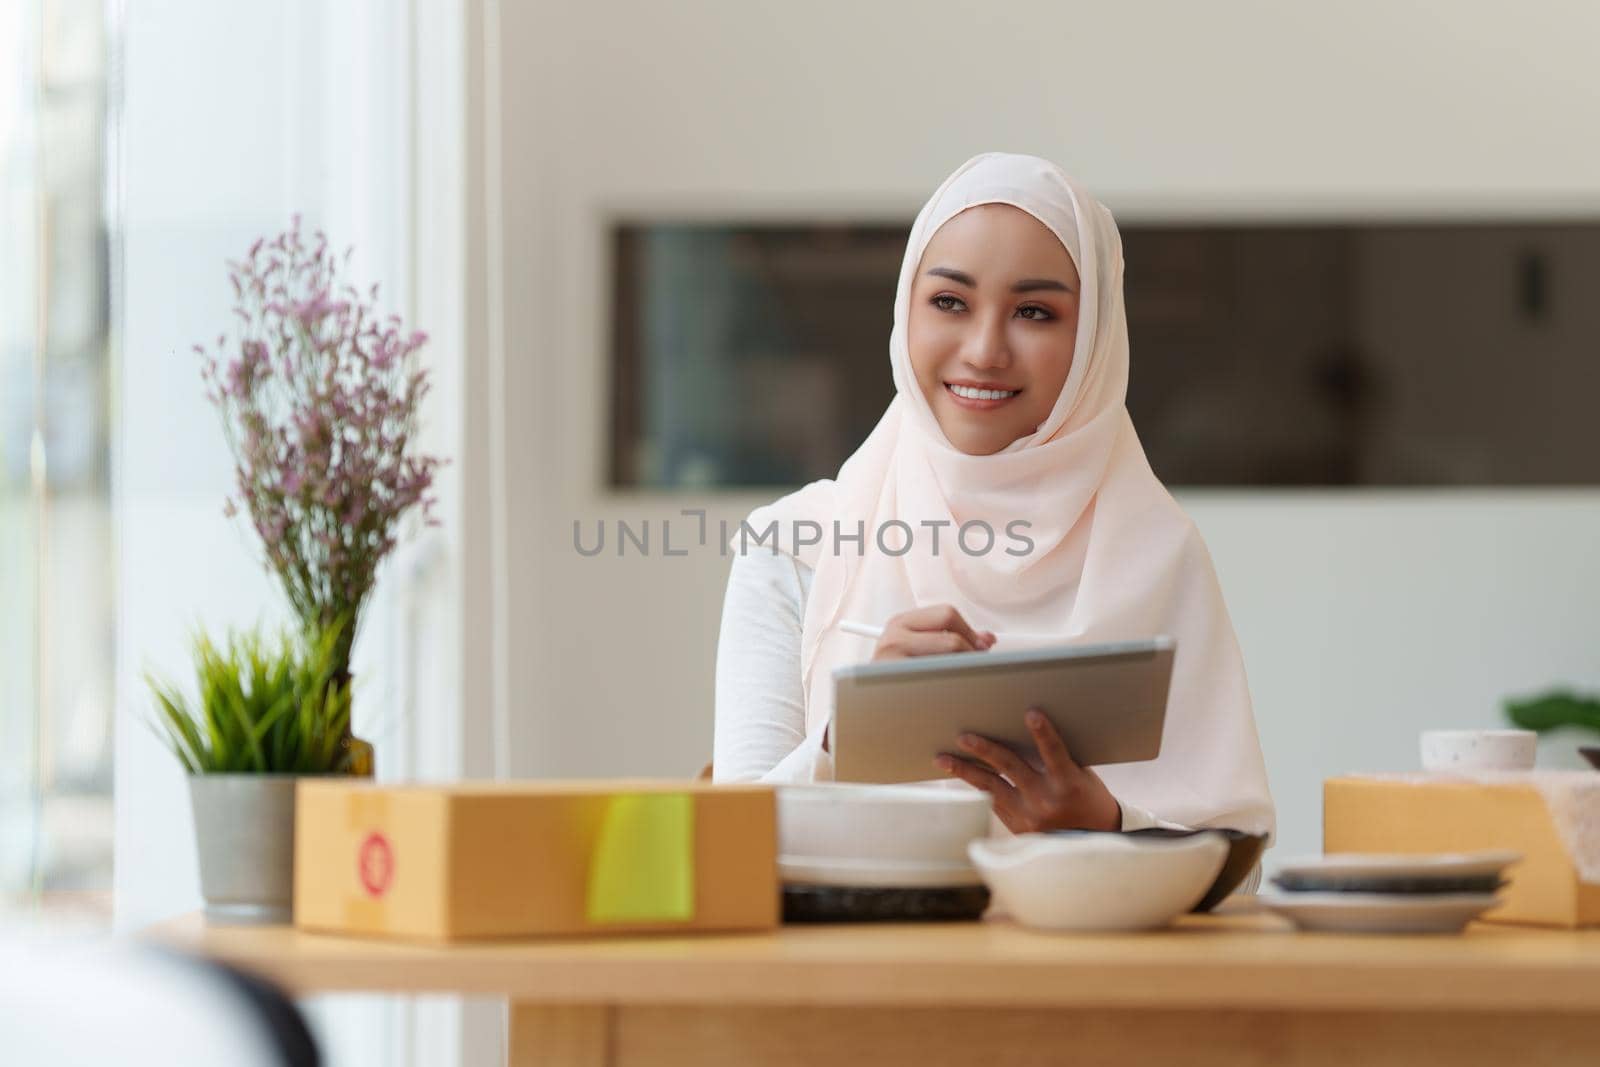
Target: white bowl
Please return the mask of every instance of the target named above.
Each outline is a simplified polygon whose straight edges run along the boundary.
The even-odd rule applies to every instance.
[[[930,786],[832,784],[781,786],[777,792],[779,856],[780,871],[786,882],[859,885],[972,885],[979,881],[967,853],[968,843],[989,833],[992,805],[989,795],[980,791]]]
[[[1422,768],[1432,771],[1467,770],[1528,770],[1534,768],[1538,736],[1534,731],[1505,729],[1484,729],[1480,730],[1435,730],[1422,732],[1420,742]]]
[[[1229,841],[1220,833],[1177,838],[1149,838],[1107,833],[1025,834],[1013,838],[973,841],[968,851],[1001,908],[1023,925],[1058,930],[1091,931],[1138,930],[1163,926],[1198,903],[1216,878],[1229,852]]]

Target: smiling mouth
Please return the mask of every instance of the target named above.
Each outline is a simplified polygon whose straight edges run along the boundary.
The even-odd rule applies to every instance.
[[[948,394],[962,407],[977,410],[990,410],[1002,406],[1020,394],[1021,390],[988,389],[954,384],[946,382],[944,386]]]

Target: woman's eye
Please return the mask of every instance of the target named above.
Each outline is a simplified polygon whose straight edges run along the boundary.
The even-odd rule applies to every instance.
[[[946,294],[942,294],[932,298],[931,303],[941,311],[955,311],[959,310],[964,306],[958,298]]]
[[[1028,305],[1019,309],[1017,313],[1020,317],[1033,321],[1046,321],[1054,317],[1048,309],[1035,305]]]

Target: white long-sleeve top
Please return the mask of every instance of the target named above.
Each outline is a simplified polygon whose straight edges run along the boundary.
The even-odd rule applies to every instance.
[[[822,747],[824,728],[805,733],[805,710],[800,663],[802,623],[813,574],[811,568],[786,553],[753,552],[735,555],[726,591],[716,662],[713,776],[719,782],[797,783],[833,779],[832,755]],[[1120,798],[1124,830],[1156,826],[1181,827]],[[950,780],[939,784],[971,789],[964,781]]]

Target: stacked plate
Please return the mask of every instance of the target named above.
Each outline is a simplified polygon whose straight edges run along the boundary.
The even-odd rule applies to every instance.
[[[1260,894],[1260,903],[1307,930],[1386,933],[1455,933],[1470,921],[1498,904],[1505,869],[1522,858],[1508,849],[1455,854],[1333,854],[1285,863],[1272,881],[1276,889]]]
[[[819,922],[966,919],[979,918],[989,902],[989,892],[967,854],[968,843],[989,833],[991,804],[988,793],[935,786],[814,784],[781,787],[778,792],[779,864],[785,920]]]

